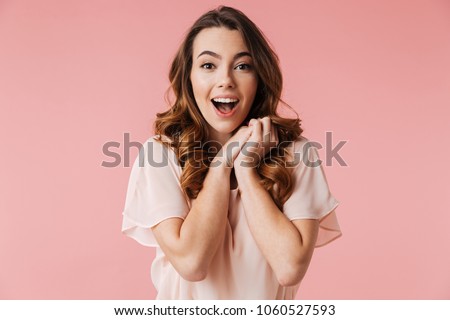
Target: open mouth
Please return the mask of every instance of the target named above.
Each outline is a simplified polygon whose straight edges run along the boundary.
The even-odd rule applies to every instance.
[[[216,108],[217,109],[222,113],[226,114],[231,112],[236,106],[239,102],[239,100],[232,102],[221,102],[215,101],[212,99],[211,101]]]

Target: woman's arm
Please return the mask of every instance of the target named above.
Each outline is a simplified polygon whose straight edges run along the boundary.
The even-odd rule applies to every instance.
[[[318,233],[319,221],[314,219],[296,220],[291,222],[277,207],[269,194],[259,183],[261,179],[254,166],[250,167],[241,164],[247,162],[254,161],[255,157],[244,157],[241,152],[235,161],[235,171],[248,224],[251,232],[259,248],[273,270],[281,286],[291,286],[299,283],[306,273],[312,257]],[[248,153],[261,156],[265,154],[264,145],[273,141],[273,136],[267,141],[267,137],[275,133],[271,128],[271,120],[267,117],[259,120],[254,119],[249,123],[253,128],[252,135],[248,141],[255,142],[260,145],[252,149],[247,149]],[[263,135],[265,139],[263,144]]]
[[[277,207],[269,194],[259,183],[260,178],[255,168],[246,168],[242,170],[235,169],[240,191],[240,195],[244,206],[246,218],[251,232],[259,248],[273,270],[281,286],[291,286],[299,283],[305,275],[311,260],[318,233],[318,220],[312,219],[298,220],[290,221]]]
[[[209,265],[217,250],[224,236],[227,222],[230,188],[230,179],[231,167],[225,162],[227,154],[223,153],[217,155],[213,162],[220,165],[210,167],[204,181],[203,186],[196,199],[193,199],[191,209],[185,220],[174,218],[165,220],[152,228],[156,240],[167,257],[179,274],[188,281],[200,281],[206,277]],[[228,146],[238,144],[242,146],[250,135],[251,131],[246,127],[242,127],[228,142],[222,149],[226,151]],[[238,147],[230,150],[231,164],[239,152]]]

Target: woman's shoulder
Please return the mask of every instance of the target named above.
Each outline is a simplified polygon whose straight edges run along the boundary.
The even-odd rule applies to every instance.
[[[283,147],[287,150],[291,152],[300,152],[306,147],[312,142],[310,139],[302,135],[300,135],[296,140],[290,141],[284,141],[282,144]]]
[[[163,162],[168,160],[172,162],[177,163],[177,159],[176,158],[175,153],[172,147],[170,147],[172,140],[168,137],[164,135],[157,134],[149,137],[144,143],[142,148],[140,152],[141,152],[148,162],[152,163],[156,163]]]
[[[169,146],[171,145],[173,140],[169,137],[165,135],[157,134],[151,136],[144,142],[144,146],[146,149],[153,150],[161,150],[165,149],[168,151],[173,151],[173,148]]]
[[[165,135],[161,134],[154,134],[148,138],[146,142],[158,142],[162,145],[161,141],[169,143],[171,143],[173,140],[169,137]]]
[[[320,145],[318,143],[302,135],[295,139],[297,140],[285,142],[285,150],[289,151],[286,154],[286,166],[292,168],[296,168],[300,164],[308,159],[310,161],[316,158],[317,153],[317,149]]]

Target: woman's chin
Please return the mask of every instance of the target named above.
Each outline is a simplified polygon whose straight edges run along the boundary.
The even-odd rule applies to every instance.
[[[228,125],[224,125],[220,126],[215,126],[214,129],[219,135],[231,135],[239,129],[239,127],[235,125],[234,126]]]
[[[210,126],[209,138],[207,139],[210,141],[217,141],[223,143],[225,143],[238,129],[239,128],[227,126],[216,126],[214,127]]]

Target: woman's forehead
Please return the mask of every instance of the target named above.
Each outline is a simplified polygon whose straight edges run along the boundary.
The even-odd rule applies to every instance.
[[[238,52],[247,52],[248,49],[244,40],[241,34],[238,30],[232,30],[222,27],[216,27],[212,28],[207,28],[202,30],[196,37],[193,44],[193,55],[194,59],[197,59],[199,55],[203,53],[204,51],[216,53],[215,58],[220,58],[224,55],[234,54]]]

